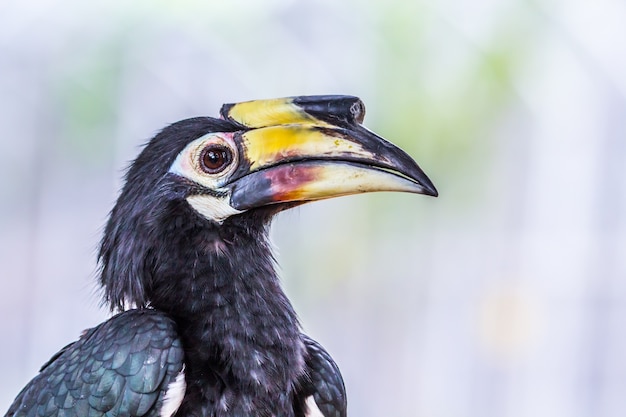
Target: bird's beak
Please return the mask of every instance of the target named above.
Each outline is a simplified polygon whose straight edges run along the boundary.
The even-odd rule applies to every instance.
[[[256,127],[236,134],[235,141],[240,149],[240,164],[226,185],[230,190],[230,206],[241,211],[271,204],[305,202],[353,194],[377,191],[399,191],[437,196],[437,191],[432,183],[412,158],[399,148],[360,125],[365,111],[360,99],[343,96],[317,96],[319,97],[295,98],[243,103],[225,106],[222,110],[222,115],[247,127]],[[237,113],[246,115],[247,120],[237,119]],[[335,106],[330,112],[329,103]]]

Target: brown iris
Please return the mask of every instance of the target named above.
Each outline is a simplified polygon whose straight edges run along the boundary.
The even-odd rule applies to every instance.
[[[215,174],[224,170],[232,161],[232,154],[230,149],[224,146],[212,144],[203,149],[200,155],[200,165],[203,171],[209,174]]]

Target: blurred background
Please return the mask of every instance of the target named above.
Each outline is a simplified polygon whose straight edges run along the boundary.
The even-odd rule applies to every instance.
[[[55,351],[110,315],[100,307],[95,284],[95,254],[103,225],[119,190],[123,171],[145,142],[168,123],[198,115],[216,116],[222,103],[303,94],[350,94],[362,97],[368,109],[365,125],[409,151],[441,191],[438,199],[390,193],[356,196],[308,205],[278,217],[272,230],[285,286],[308,333],[325,345],[341,367],[347,384],[350,416],[462,417],[467,416],[623,416],[626,412],[626,115],[626,3],[620,0],[336,1],[332,0],[204,1],[5,0],[0,3],[0,233],[0,412],[6,410],[20,389]]]

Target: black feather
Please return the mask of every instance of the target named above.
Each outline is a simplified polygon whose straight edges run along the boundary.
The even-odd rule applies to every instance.
[[[289,415],[293,413],[292,397],[298,378],[304,371],[304,348],[296,314],[280,286],[268,240],[268,225],[279,207],[259,208],[228,218],[220,225],[201,216],[186,201],[186,196],[197,192],[197,186],[167,171],[176,157],[188,143],[210,132],[229,131],[241,128],[216,119],[190,119],[165,128],[143,150],[127,173],[125,186],[107,224],[100,254],[105,299],[113,309],[130,304],[142,307],[150,306],[166,313],[176,321],[185,351],[187,392],[179,413],[207,415]]]
[[[306,367],[306,374],[301,378],[300,387],[297,391],[294,403],[296,413],[296,417],[304,417],[308,411],[305,403],[308,398],[312,396],[317,406],[325,417],[346,417],[347,413],[347,400],[344,382],[338,367],[332,358],[321,345],[312,339],[305,335],[303,338],[307,348]]]
[[[148,303],[145,286],[150,284],[154,262],[153,253],[162,236],[155,235],[159,231],[154,227],[159,218],[155,213],[163,204],[173,200],[182,200],[190,187],[179,186],[168,179],[167,172],[178,154],[190,142],[210,132],[222,132],[235,131],[237,127],[223,120],[204,117],[198,117],[177,122],[165,128],[151,140],[129,168],[125,178],[125,185],[110,215],[105,231],[98,257],[101,269],[100,280],[104,290],[104,301],[112,309],[123,310],[125,306],[132,305],[144,308]]]
[[[125,312],[88,331],[77,341],[65,347],[43,366],[41,373],[22,390],[7,413],[7,417],[55,416],[80,417],[93,415],[100,416],[104,414],[134,416],[158,416],[166,389],[183,368],[183,349],[174,322],[164,314],[153,310],[145,309]]]

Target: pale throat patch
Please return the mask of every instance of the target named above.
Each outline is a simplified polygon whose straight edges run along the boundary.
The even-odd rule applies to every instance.
[[[243,212],[232,207],[228,201],[228,197],[216,197],[208,195],[193,195],[186,198],[190,206],[205,218],[221,223],[227,218],[233,215],[239,214]]]

